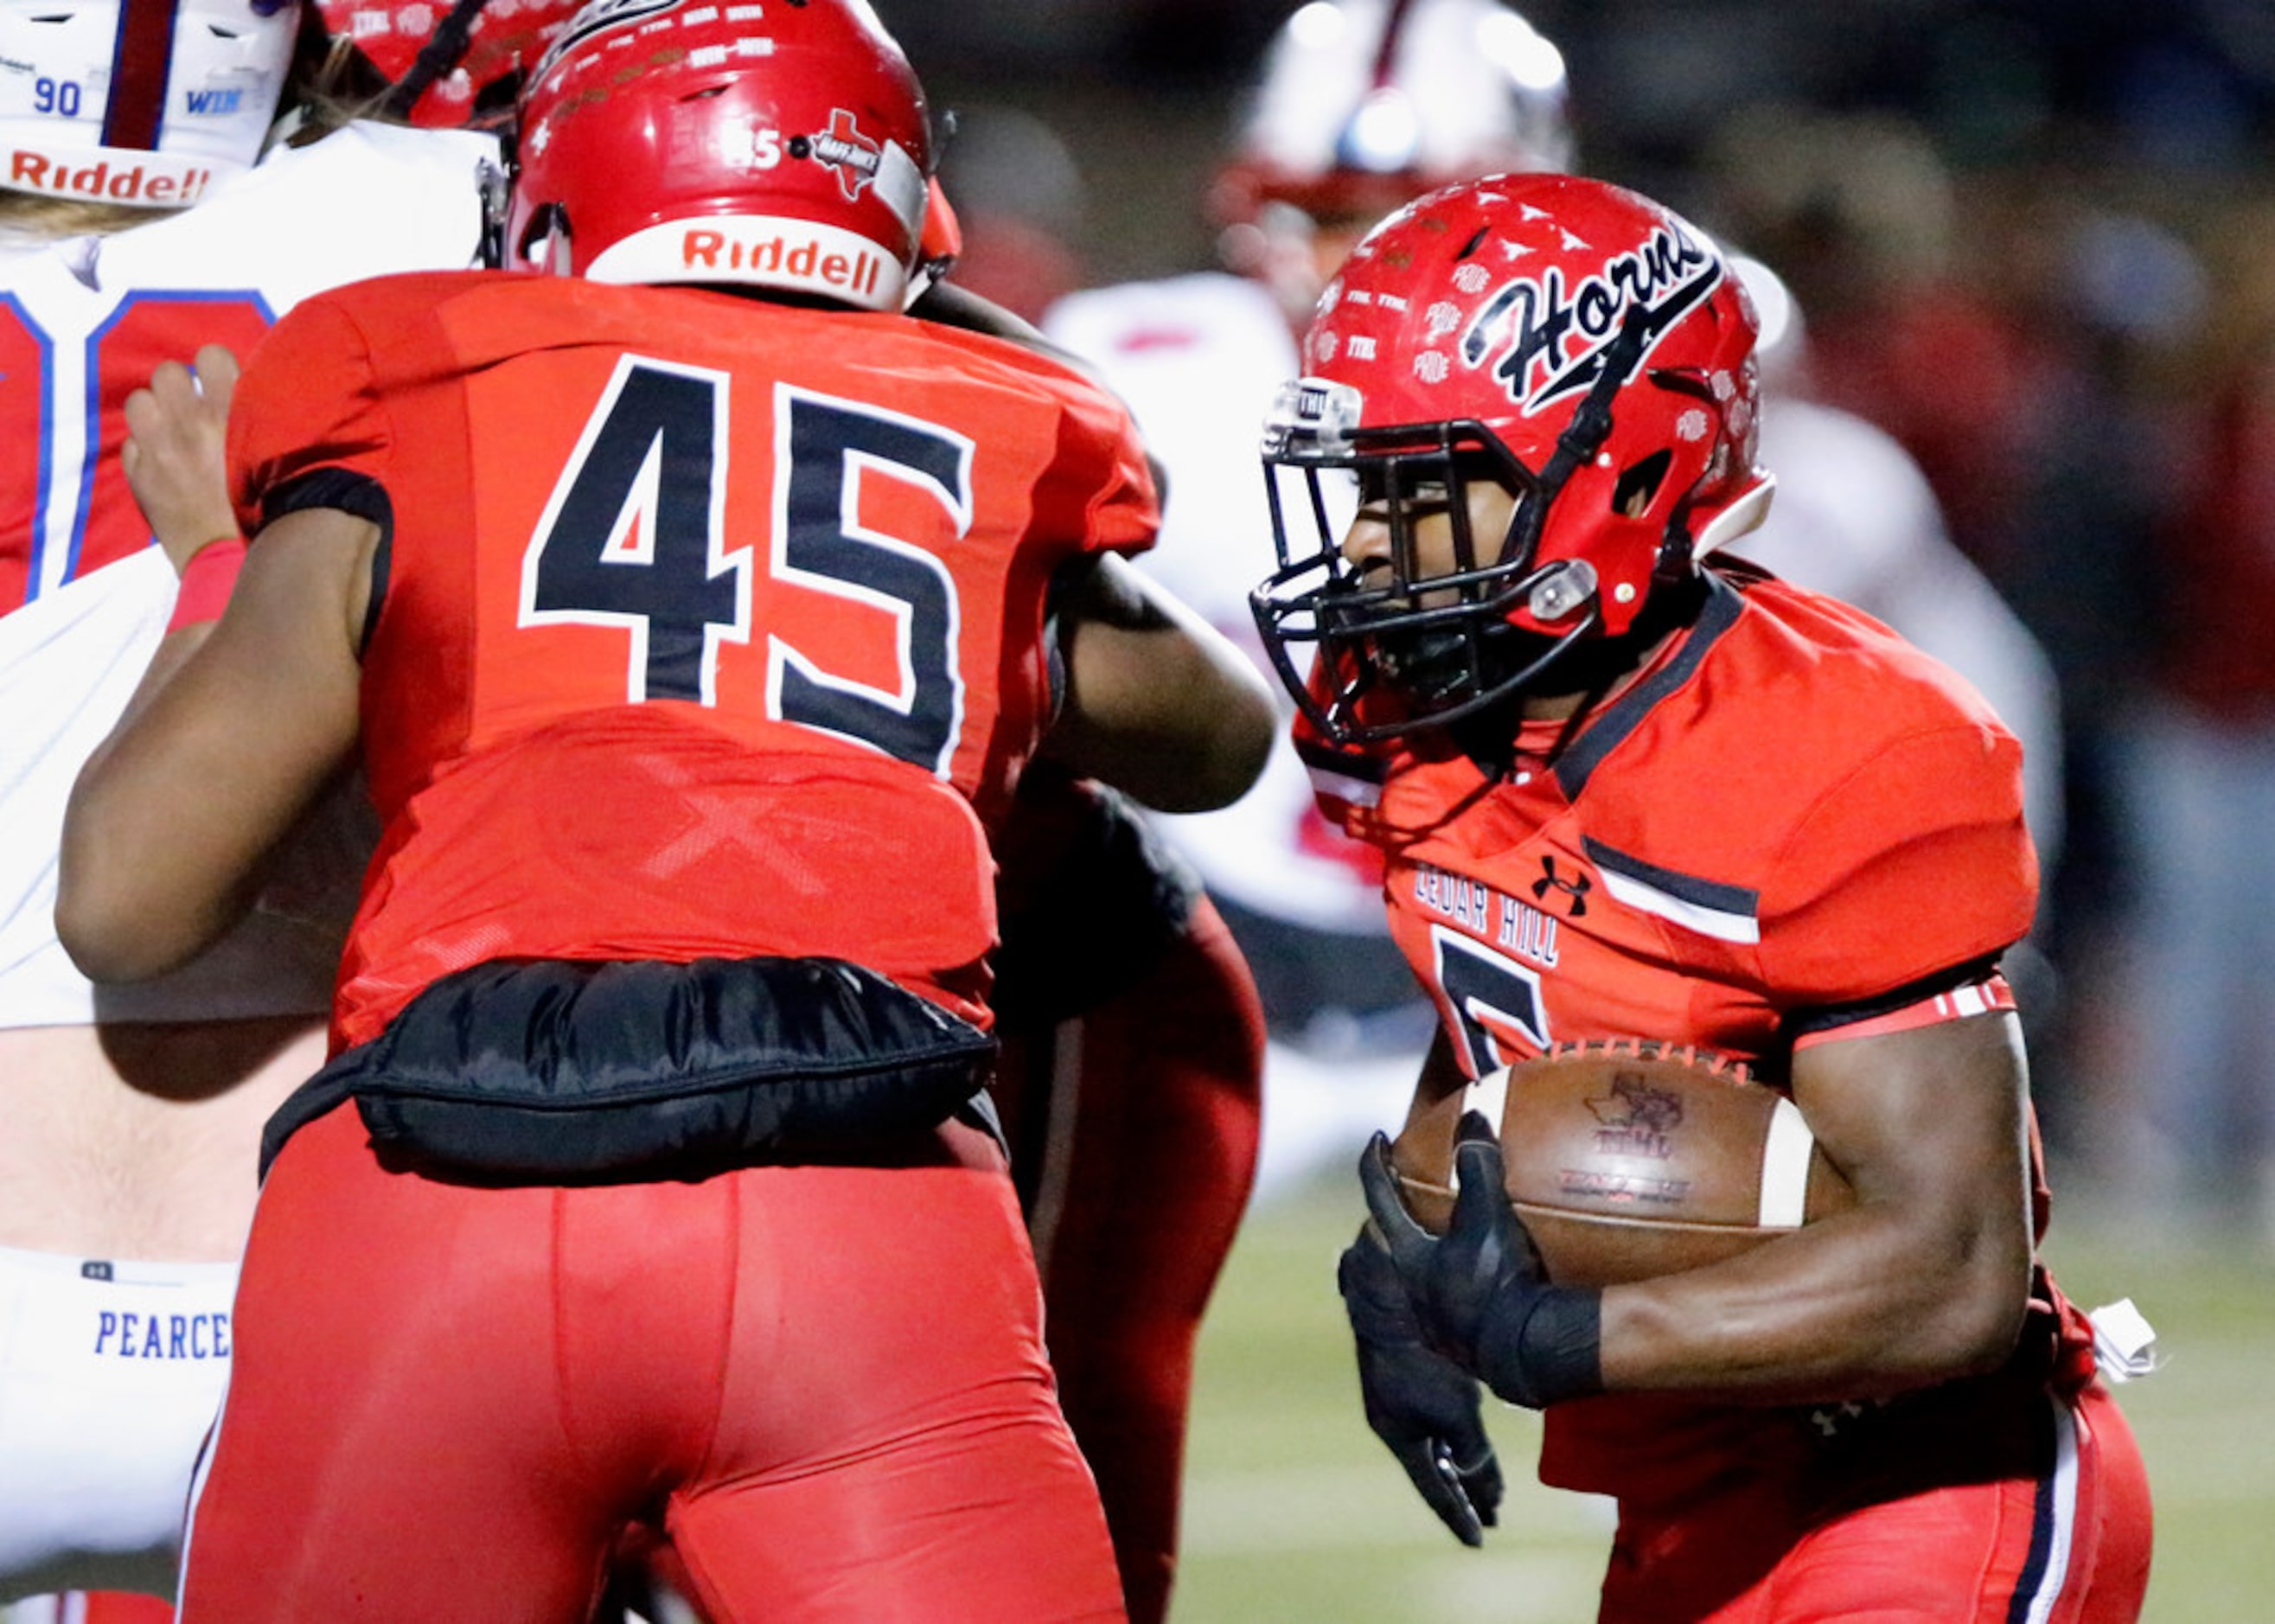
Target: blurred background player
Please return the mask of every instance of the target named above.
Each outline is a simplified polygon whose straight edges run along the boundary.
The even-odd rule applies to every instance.
[[[380,118],[423,127],[500,130],[510,128],[525,73],[540,58],[575,6],[567,0],[451,0],[445,5],[427,0],[318,0],[327,42],[319,83],[325,95]]]
[[[2149,1572],[2149,1485],[2128,1429],[2096,1369],[2095,1330],[2037,1260],[2048,1215],[2019,1023],[1998,961],[2031,925],[2038,876],[2023,817],[2021,749],[1971,687],[1846,604],[1719,556],[1768,506],[1773,478],[1757,460],[1756,314],[1742,284],[1708,238],[1646,198],[1577,177],[1499,176],[1421,198],[1370,234],[1323,298],[1268,438],[1283,558],[1258,601],[1326,808],[1386,853],[1392,928],[1442,1020],[1399,1149],[1379,1133],[1361,1161],[1370,1220],[1341,1264],[1368,1421],[1455,1533],[1479,1544],[1502,1484],[1478,1409],[1478,1385],[1544,1415],[1542,1480],[1616,1497],[1621,1515],[1599,1613],[1604,1620],[2137,1616]],[[1720,1264],[1600,1288],[1551,1284],[1504,1190],[1491,1074],[1565,1044],[1640,1041],[1741,1061],[1791,1097],[1859,1203]],[[1445,1190],[1453,1161],[1462,1193],[1442,1240],[1408,1213],[1401,1176]],[[1356,484],[1356,516],[1338,530],[1326,489]],[[1451,1144],[1465,1099],[1485,1114]]]
[[[216,615],[228,582],[216,570],[178,601],[176,576],[135,507],[120,466],[124,401],[160,360],[215,341],[249,349],[274,318],[308,293],[375,271],[471,264],[480,236],[475,171],[495,147],[487,138],[351,123],[302,147],[264,146],[299,44],[321,47],[321,34],[297,5],[195,0],[42,5],[0,4],[0,54],[17,65],[0,87],[0,292],[11,474],[0,488],[0,818],[10,835],[0,873],[0,1601],[66,1587],[132,1589],[170,1598],[191,1465],[228,1370],[235,1265],[253,1207],[260,1125],[322,1059],[322,1020],[360,854],[344,829],[310,837],[238,930],[179,973],[132,987],[93,987],[54,938],[55,866],[64,797],[83,759],[112,724],[161,638]]]
[[[1043,590],[1055,573],[1066,687],[1047,748],[1175,809],[1236,795],[1262,760],[1271,706],[1248,666],[1095,555],[1151,540],[1153,495],[1126,417],[1077,375],[1012,348],[918,323],[843,321],[828,307],[896,311],[912,261],[927,161],[921,95],[864,6],[813,5],[759,21],[669,5],[572,34],[532,88],[508,242],[519,262],[590,273],[585,283],[382,282],[321,302],[402,329],[395,344],[337,344],[306,309],[258,354],[233,422],[241,511],[268,517],[229,616],[82,779],[64,910],[76,947],[111,974],[132,973],[193,943],[265,835],[215,799],[174,820],[163,874],[120,863],[145,816],[132,782],[241,701],[219,691],[308,662],[283,694],[313,730],[215,740],[255,795],[311,789],[358,732],[356,661],[294,585],[359,596],[382,510],[389,563],[359,683],[401,695],[435,669],[425,611],[459,574],[433,552],[458,536],[451,458],[380,446],[361,429],[299,449],[325,367],[405,366],[405,389],[465,396],[435,413],[351,381],[336,410],[404,437],[495,431],[526,478],[494,558],[537,595],[537,620],[488,598],[476,647],[522,672],[551,726],[480,731],[448,775],[412,766],[418,819],[394,822],[342,977],[336,1066],[367,1110],[442,1001],[495,1008],[489,972],[599,986],[626,948],[699,1001],[744,989],[799,1016],[752,1036],[783,1075],[741,1102],[827,1114],[858,1039],[806,1028],[797,948],[881,964],[882,1025],[981,1020],[988,918],[975,812],[995,818],[1048,708]],[[355,1593],[386,1616],[430,1616],[483,1585],[533,1616],[583,1616],[620,1522],[659,1519],[711,1611],[819,1603],[1025,1618],[1114,1597],[1102,1536],[1092,1551],[1034,1339],[994,1179],[925,1172],[933,1138],[984,1174],[994,1153],[917,1100],[840,1144],[793,1137],[790,1168],[737,1136],[745,1111],[707,1137],[656,1097],[692,1080],[647,1048],[618,1055],[641,1079],[639,1101],[520,1142],[501,1166],[461,1137],[517,1120],[486,1101],[374,1167],[361,1131],[319,1091],[266,1181],[240,1310],[241,1354],[189,1554],[188,1616],[336,1616]],[[516,1313],[515,1271],[486,1271],[453,1293],[435,1254],[374,1235],[378,1209],[553,1252],[552,1214],[592,1235],[579,1262],[610,1278],[621,1245],[661,1247],[663,1268],[707,1267],[701,1215],[723,1199],[764,1223],[729,1265],[738,1304],[790,1292],[753,1367],[729,1355],[721,1395],[709,1338],[627,1326],[628,1370],[579,1336],[565,1370],[579,1392],[657,1366],[659,1401],[695,1400],[692,1454],[602,1405],[589,1440],[625,1468],[613,1489],[533,1467],[516,1446],[553,1447],[559,1412],[548,1392],[555,1337],[499,1328],[471,1362],[449,1303],[490,1327]],[[740,459],[730,508],[787,487],[786,533],[754,595],[767,638],[703,638],[760,548],[692,553],[686,519],[713,508],[707,446],[731,376],[740,414],[777,414],[776,457]],[[572,795],[543,792],[541,764],[588,735],[602,755],[643,738],[737,800],[749,774],[775,785],[764,838],[680,839],[685,774],[575,775]],[[447,905],[465,843],[424,835],[485,772],[509,773],[530,829],[479,857],[480,928],[464,937],[397,910]],[[448,365],[404,358],[421,338],[481,346],[480,322],[437,324],[434,308],[503,300],[526,324],[552,311],[574,337]],[[962,608],[904,622],[900,699],[888,642],[881,691],[841,601],[855,585],[926,608],[946,586]],[[453,754],[407,711],[374,700],[367,746],[383,811],[404,794],[396,751]],[[685,141],[757,113],[782,162],[690,174]],[[419,1325],[446,1340],[452,1375],[370,1398]],[[154,449],[170,424],[214,428],[223,407],[162,373]],[[676,1312],[629,1256],[640,1290],[597,1289],[602,1321]],[[405,1447],[405,1426],[446,1428],[474,1404],[486,1448]],[[338,1242],[378,1252],[309,1274],[273,1255]],[[386,1420],[384,1439],[329,1424],[339,1383]],[[715,291],[606,288],[616,278],[784,292],[794,304],[733,303]],[[358,1282],[314,1311],[272,1298],[292,1278]],[[572,653],[596,638],[631,653],[629,690]],[[397,1268],[420,1313],[370,1306]],[[817,900],[804,879],[838,854],[850,868]],[[610,844],[605,868],[557,879],[595,839]],[[631,804],[586,816],[596,784],[617,781]],[[546,427],[526,404],[571,396],[581,404]],[[945,516],[961,543],[921,565]],[[676,884],[642,883],[646,857],[671,865]],[[525,1432],[506,1399],[526,1394],[538,1406]],[[514,665],[533,643],[565,663]],[[818,252],[768,253],[803,232]],[[699,389],[712,411],[669,409]]]
[[[1564,61],[1519,12],[1493,0],[1315,0],[1290,15],[1273,40],[1207,201],[1226,269],[1081,291],[1053,306],[1042,324],[1051,338],[1088,359],[1130,404],[1168,474],[1161,543],[1140,565],[1258,658],[1246,594],[1270,566],[1270,521],[1254,459],[1257,426],[1296,360],[1295,339],[1326,280],[1353,243],[1380,216],[1428,187],[1499,170],[1563,169],[1572,155]],[[1428,1031],[1429,1014],[1382,927],[1379,861],[1319,820],[1300,764],[1283,744],[1256,789],[1226,812],[1158,822],[1168,846],[1193,866],[1254,971],[1270,1029],[1258,1194],[1268,1194],[1355,1146],[1371,1127],[1394,1117]]]
[[[1806,315],[1789,287],[1769,265],[1739,253],[1730,257],[1752,294],[1762,327],[1757,350],[1761,381],[1760,431],[1763,464],[1779,471],[1779,495],[1760,526],[1732,543],[1734,554],[1864,609],[1971,681],[2023,746],[2026,800],[2032,838],[2043,865],[2052,869],[2065,828],[2060,691],[2052,663],[2036,638],[1976,565],[1951,541],[1933,488],[1916,462],[1893,436],[1862,417],[1812,398]]]
[[[1138,807],[1110,787],[1042,761],[1023,773],[1009,815],[994,836],[1000,934],[991,998],[1001,1046],[992,1090],[1011,1149],[1012,1170],[1044,1288],[1046,1338],[1063,1410],[1097,1481],[1133,1624],[1165,1617],[1175,1567],[1186,1428],[1199,1326],[1251,1191],[1258,1148],[1265,1034],[1261,1006],[1243,957],[1186,864],[1167,849]],[[925,247],[931,281],[911,313],[1066,354],[1010,311],[970,292],[961,214],[936,192]],[[984,255],[979,281],[997,291]]]
[[[1002,937],[994,999],[1002,1046],[994,1088],[1012,1146],[1012,1165],[1045,1288],[1047,1339],[1066,1416],[1099,1483],[1132,1624],[1165,1617],[1175,1565],[1186,1425],[1200,1323],[1251,1191],[1257,1154],[1265,1039],[1263,1010],[1243,956],[1186,864],[1164,848],[1153,821],[1115,790],[1041,763],[1026,774],[996,847]]]

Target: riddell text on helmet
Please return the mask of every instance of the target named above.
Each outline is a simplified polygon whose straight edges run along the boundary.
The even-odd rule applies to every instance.
[[[687,268],[726,269],[782,275],[843,290],[855,296],[875,293],[884,260],[875,253],[827,252],[813,239],[793,244],[778,235],[762,238],[745,238],[724,230],[691,227],[683,237],[682,261]]]
[[[115,169],[108,160],[75,169],[38,154],[15,148],[9,163],[11,184],[67,197],[120,202],[186,205],[196,202],[211,180],[212,170],[196,168],[178,174],[147,174],[143,165]]]

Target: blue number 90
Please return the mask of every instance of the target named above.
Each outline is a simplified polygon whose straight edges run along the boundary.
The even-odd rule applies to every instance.
[[[35,110],[41,113],[55,113],[66,117],[76,117],[79,114],[81,98],[81,87],[75,81],[62,81],[42,77],[35,80]]]

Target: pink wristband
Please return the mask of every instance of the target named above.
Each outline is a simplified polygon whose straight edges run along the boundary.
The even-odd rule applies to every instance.
[[[194,553],[181,572],[177,601],[166,629],[168,633],[219,619],[224,610],[248,548],[243,539],[232,536],[211,541]]]

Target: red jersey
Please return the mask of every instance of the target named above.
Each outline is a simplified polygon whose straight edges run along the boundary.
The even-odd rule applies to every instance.
[[[828,956],[856,962],[984,1024],[985,959],[995,935],[986,826],[999,815],[1053,708],[1045,595],[1057,567],[1079,552],[1146,546],[1158,513],[1142,450],[1120,404],[1077,375],[1021,347],[894,315],[812,311],[711,291],[469,272],[382,278],[303,303],[254,353],[239,388],[230,429],[232,492],[247,530],[299,507],[335,507],[379,519],[387,538],[363,670],[365,767],[385,828],[342,970],[333,1024],[336,1048],[365,1042],[430,981],[487,959]]]
[[[1526,723],[1513,767],[1496,782],[1436,729],[1363,752],[1330,750],[1297,725],[1325,812],[1386,852],[1392,929],[1472,1077],[1573,1040],[1642,1037],[1744,1058],[1765,1080],[1781,1083],[1795,1044],[1982,1011],[2007,999],[1991,962],[2030,926],[2038,877],[2022,814],[2020,746],[1976,695],[1954,676],[1850,606],[1746,569],[1715,572],[1702,616],[1605,706],[1572,725]],[[1767,1432],[1805,1445],[1810,1428],[1790,1413],[1614,1394],[1546,1412],[1541,1477],[1560,1485],[1623,1494],[1778,1453]],[[2090,1353],[2082,1318],[2064,1314],[2070,1348]]]

